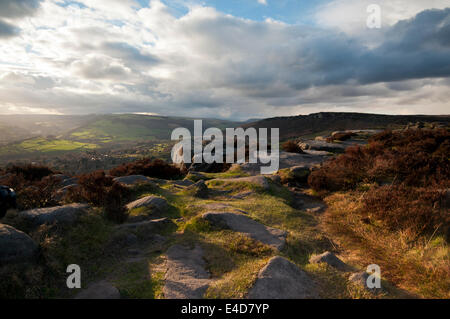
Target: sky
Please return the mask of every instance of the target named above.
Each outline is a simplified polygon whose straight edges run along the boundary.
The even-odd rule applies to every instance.
[[[450,114],[450,0],[213,0],[209,1],[189,0],[81,0],[75,1],[53,0],[0,0],[0,114],[55,114],[140,113],[240,120],[321,112],[359,112],[393,114]],[[371,13],[367,11],[370,4],[376,4],[380,10],[380,28],[369,28],[366,23]]]

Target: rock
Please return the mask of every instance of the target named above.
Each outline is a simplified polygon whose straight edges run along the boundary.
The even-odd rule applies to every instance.
[[[370,274],[365,271],[360,271],[362,272],[357,272],[350,275],[349,277],[349,281],[362,288],[374,294],[376,294],[384,292],[385,291],[381,288],[369,288],[367,285],[367,279],[369,278]]]
[[[263,269],[259,273],[256,282],[250,290],[248,294],[248,299],[299,299],[318,298],[317,288],[312,280],[307,273],[300,269],[295,264],[284,258],[279,256],[277,257],[273,257]]]
[[[169,207],[168,203],[167,203],[166,199],[160,197],[154,196],[147,196],[132,202],[126,205],[126,209],[130,210],[143,207],[154,209],[159,211],[162,212],[168,209]]]
[[[305,154],[282,152],[279,153],[279,169],[283,169],[301,165],[305,165],[311,167],[315,165],[319,164],[329,158],[329,152],[323,152],[304,150]],[[238,165],[242,171],[248,174],[255,176],[261,174],[261,168],[269,165],[270,164],[252,163],[246,163],[242,164],[236,164],[230,169],[235,169]]]
[[[202,215],[202,218],[208,221],[212,224],[218,227],[231,229],[231,230],[242,233],[265,244],[273,247],[279,250],[283,249],[285,245],[287,233],[284,231],[266,226],[244,215],[230,212],[208,212]]]
[[[309,260],[310,263],[325,263],[339,270],[344,271],[350,271],[351,267],[350,266],[346,264],[335,255],[332,253],[328,251],[320,255],[312,256]]]
[[[203,249],[198,244],[193,250],[180,245],[174,245],[167,250],[167,271],[165,275],[165,285],[163,289],[163,292],[166,299],[201,299],[206,291],[211,282],[210,275],[205,269],[205,262],[203,258]]]
[[[290,168],[290,171],[295,179],[303,181],[306,181],[311,171],[309,166],[305,165],[298,165],[300,166],[295,166]]]
[[[91,285],[86,289],[82,290],[81,292],[76,295],[75,299],[120,299],[120,293],[118,289],[106,281],[101,281]]]
[[[129,176],[117,177],[112,180],[126,186],[132,186],[138,184],[154,184],[153,180],[148,177],[141,175],[131,175]]]
[[[341,153],[345,151],[346,146],[340,143],[329,143],[325,141],[315,140],[308,140],[306,141],[300,142],[299,145],[302,149],[303,150],[311,150],[324,151],[336,153]]]
[[[207,185],[206,185],[204,180],[201,180],[188,187],[187,189],[189,193],[196,197],[202,198],[206,198],[208,195],[209,191]]]
[[[38,249],[38,245],[32,240],[30,236],[8,225],[0,224],[0,265],[11,263],[23,262],[32,260],[36,256]]]
[[[71,224],[78,220],[78,219],[82,214],[86,213],[90,206],[86,204],[72,204],[68,205],[46,208],[35,209],[24,211],[18,213],[19,218],[23,219],[32,226],[35,227],[45,224],[62,223],[67,224]]]

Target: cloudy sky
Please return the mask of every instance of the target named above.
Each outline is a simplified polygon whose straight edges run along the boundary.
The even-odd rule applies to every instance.
[[[0,114],[15,113],[43,113],[68,114],[141,112],[183,116],[240,119],[305,114],[323,111],[350,111],[395,114],[450,114],[450,0],[216,0],[210,1],[188,0],[82,0],[74,1],[52,0],[0,0]],[[381,29],[371,29],[366,25],[368,4],[378,4],[381,9]]]

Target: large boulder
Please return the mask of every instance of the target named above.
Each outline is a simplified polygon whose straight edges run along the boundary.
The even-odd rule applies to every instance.
[[[306,181],[308,177],[311,172],[310,166],[306,165],[299,165],[290,168],[290,171],[293,177],[297,180],[302,181]]]
[[[129,210],[144,207],[157,210],[162,212],[162,211],[166,210],[169,206],[166,200],[166,199],[160,197],[154,196],[147,196],[132,202],[126,205],[126,208]]]
[[[119,290],[107,281],[101,281],[91,285],[76,295],[75,299],[120,299],[120,294]]]
[[[244,215],[236,213],[226,212],[208,212],[202,215],[202,218],[208,221],[213,225],[217,227],[230,229],[234,231],[242,233],[265,244],[273,247],[278,250],[281,250],[285,247],[287,232],[285,231],[266,226]]]
[[[38,245],[26,234],[8,225],[0,224],[0,265],[11,263],[23,262],[31,260],[35,257],[38,250]]]
[[[203,249],[198,245],[193,249],[179,245],[174,245],[167,250],[167,271],[165,277],[165,285],[163,289],[163,292],[166,299],[201,299],[209,286],[211,282],[210,275],[205,268],[206,266],[203,256]]]
[[[294,264],[285,258],[278,256],[272,258],[264,268],[259,273],[256,282],[250,290],[248,294],[248,299],[307,299],[318,298],[317,287],[307,273],[300,269]]]
[[[25,221],[28,224],[35,227],[45,224],[61,223],[66,224],[71,224],[78,220],[81,215],[86,213],[90,206],[86,204],[80,204],[76,203],[63,206],[59,206],[47,208],[43,208],[35,209],[24,211],[18,213],[18,217]]]

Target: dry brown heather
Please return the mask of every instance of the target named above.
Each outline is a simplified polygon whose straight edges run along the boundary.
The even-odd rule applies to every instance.
[[[322,219],[325,229],[336,237],[342,245],[350,251],[353,258],[363,264],[369,261],[379,264],[382,268],[387,279],[401,287],[425,297],[450,297],[449,231],[450,219],[448,197],[448,191],[450,184],[450,132],[444,128],[437,130],[411,130],[381,133],[371,138],[367,146],[349,148],[345,153],[325,163],[321,168],[310,175],[309,182],[312,188],[322,196],[329,206],[328,210]]]
[[[142,159],[132,163],[124,164],[115,168],[109,171],[112,176],[121,176],[138,175],[142,175],[151,177],[167,179],[171,179],[178,178],[183,175],[181,171],[176,167],[165,162],[165,161],[158,159],[152,161],[149,159]]]

